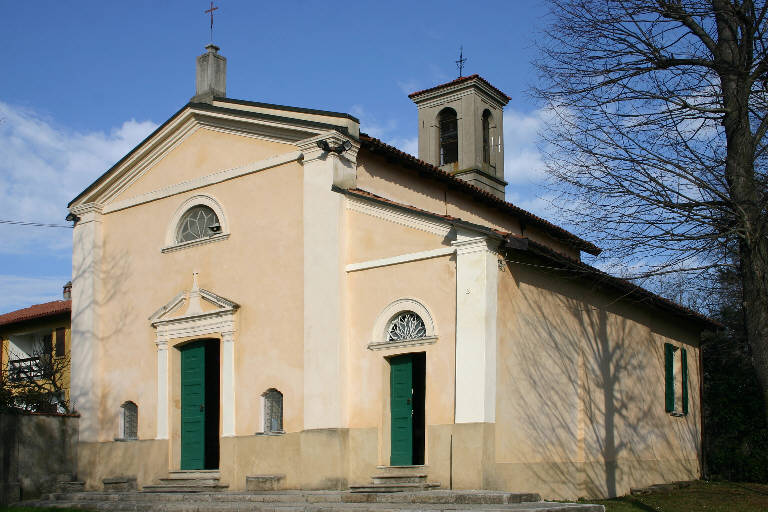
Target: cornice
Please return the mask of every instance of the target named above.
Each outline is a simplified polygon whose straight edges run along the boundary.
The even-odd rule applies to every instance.
[[[351,210],[411,228],[416,229],[444,237],[451,231],[452,225],[447,222],[441,222],[429,219],[419,215],[407,213],[399,209],[371,202],[361,198],[347,196],[347,208]]]

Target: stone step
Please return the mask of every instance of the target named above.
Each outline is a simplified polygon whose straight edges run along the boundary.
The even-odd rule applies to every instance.
[[[212,483],[203,483],[192,481],[187,483],[165,484],[148,485],[143,487],[141,492],[148,493],[199,493],[222,492],[229,488],[228,484]]]
[[[371,477],[374,485],[383,484],[395,484],[406,483],[421,484],[426,483],[427,475],[425,474],[415,474],[411,475],[407,474],[385,474],[381,475],[374,475]]]
[[[169,486],[180,485],[186,486],[193,485],[209,486],[218,484],[220,481],[219,477],[213,478],[184,478],[179,476],[172,478],[160,478],[159,481],[161,485]]]
[[[209,479],[220,479],[220,470],[177,470],[168,472],[168,479],[188,479],[192,478]]]
[[[368,485],[354,486],[350,486],[350,493],[396,493],[410,491],[427,491],[432,489],[436,489],[440,487],[440,483],[430,483],[426,482],[412,483],[375,483]]]
[[[368,503],[364,504],[354,503],[319,504],[297,503],[249,503],[244,508],[243,503],[217,500],[205,503],[181,501],[136,501],[128,499],[105,501],[33,501],[20,503],[21,506],[34,507],[43,506],[48,507],[115,512],[129,511],[136,512],[150,511],[163,512],[233,512],[246,509],[255,512],[389,512],[395,510],[414,511],[456,511],[455,505],[445,504],[421,504],[401,503],[395,507],[390,503]],[[494,512],[605,512],[602,505],[544,502],[529,502],[503,505],[462,505],[461,511]],[[121,498],[128,498],[131,493],[120,493]],[[216,494],[212,499],[221,495]]]
[[[222,502],[302,503],[318,504],[327,503],[391,503],[432,504],[471,504],[492,505],[542,501],[537,493],[513,493],[497,491],[472,491],[438,490],[414,492],[386,493],[357,493],[333,491],[295,491],[258,492],[229,491],[213,495],[202,492],[188,494],[179,492],[165,493],[114,493],[98,491],[75,493],[55,493],[48,496],[49,501],[113,501],[129,499],[135,501],[182,501],[187,500],[191,502],[216,500]]]
[[[405,474],[409,475],[422,474],[429,474],[429,465],[410,465],[408,466],[377,466],[376,469],[377,474],[396,474],[401,475]]]

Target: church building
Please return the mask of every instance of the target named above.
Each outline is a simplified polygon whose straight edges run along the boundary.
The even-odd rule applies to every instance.
[[[248,481],[268,481],[278,489],[354,489],[406,476],[423,488],[484,489],[539,492],[545,499],[624,495],[632,487],[699,477],[701,464],[700,333],[713,325],[708,319],[582,262],[581,254],[599,255],[598,246],[505,201],[503,111],[510,98],[477,74],[411,94],[418,125],[418,159],[363,133],[359,120],[348,114],[227,98],[226,60],[212,43],[197,59],[196,96],[68,204],[74,227],[73,247],[71,403],[81,415],[77,473],[89,489],[102,489],[102,479],[133,476],[143,489],[164,482],[202,477],[218,488],[245,490]]]

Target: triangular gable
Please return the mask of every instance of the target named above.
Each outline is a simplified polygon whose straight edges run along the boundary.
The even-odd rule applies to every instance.
[[[113,200],[189,136],[201,127],[259,138],[276,142],[295,144],[299,141],[332,131],[345,131],[346,127],[299,118],[290,117],[291,112],[272,109],[276,113],[281,113],[286,115],[274,115],[242,108],[227,108],[220,106],[190,103],[186,105],[141,142],[112,167],[68,204],[70,208],[89,203],[95,203],[103,206]],[[223,106],[230,103],[220,102]]]

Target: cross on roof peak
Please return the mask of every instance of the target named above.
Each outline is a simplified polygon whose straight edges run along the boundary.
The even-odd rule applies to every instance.
[[[212,0],[210,3],[210,8],[204,11],[206,14],[210,14],[210,33],[211,43],[213,40],[213,33],[214,15],[214,11],[218,10],[219,8],[218,6],[214,6],[214,2]]]

